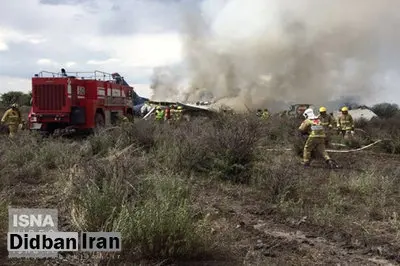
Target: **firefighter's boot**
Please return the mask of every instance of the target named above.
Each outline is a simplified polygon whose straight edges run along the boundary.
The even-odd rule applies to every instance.
[[[330,169],[334,169],[339,168],[338,164],[334,161],[331,159],[327,160],[326,159],[326,163]]]

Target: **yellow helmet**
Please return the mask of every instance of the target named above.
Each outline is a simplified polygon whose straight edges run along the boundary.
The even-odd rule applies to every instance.
[[[18,104],[14,103],[10,106],[13,108],[18,108]]]
[[[178,106],[177,109],[180,110],[184,108],[182,106]]]
[[[319,110],[319,112],[325,112],[328,110],[324,107],[320,107]]]
[[[342,107],[341,111],[343,112],[347,112],[348,111],[348,107]]]

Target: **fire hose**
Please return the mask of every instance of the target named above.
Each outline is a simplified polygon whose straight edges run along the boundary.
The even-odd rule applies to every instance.
[[[369,148],[383,141],[385,141],[385,139],[379,139],[368,145],[355,149],[342,150],[338,150],[328,149],[325,151],[332,153],[348,153],[361,151]],[[280,149],[265,149],[268,151],[291,151],[294,149],[288,148],[284,148]],[[346,147],[346,145],[345,144],[337,143],[331,143],[331,145],[336,146],[342,146]],[[367,134],[367,132],[361,129],[357,128],[354,130],[359,131],[360,131],[366,134]],[[390,139],[386,139],[387,141],[391,141]]]
[[[346,153],[360,151],[366,149],[375,145],[383,141],[384,140],[378,140],[370,144],[360,148],[348,150],[332,150],[328,149],[327,152],[336,153]]]
[[[329,149],[325,150],[328,152],[335,153],[347,153],[360,151],[366,149],[375,145],[385,140],[378,140],[370,144],[360,148],[347,150],[335,150]],[[294,149],[288,148],[283,148],[281,149],[266,149],[264,150],[271,151],[291,151]],[[342,144],[334,143],[331,144],[333,145],[342,146]]]

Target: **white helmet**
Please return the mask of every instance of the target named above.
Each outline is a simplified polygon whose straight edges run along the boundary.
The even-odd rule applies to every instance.
[[[312,109],[310,108],[306,110],[305,110],[303,114],[303,116],[307,119],[315,119],[316,117]]]

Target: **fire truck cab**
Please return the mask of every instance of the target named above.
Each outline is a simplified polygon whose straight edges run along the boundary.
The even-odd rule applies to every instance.
[[[99,71],[89,72],[81,72],[67,73],[63,68],[60,73],[56,73],[43,71],[35,75],[32,79],[32,106],[29,114],[28,123],[29,129],[51,134],[56,132],[69,133],[81,131],[92,131],[96,128],[112,125],[116,123],[120,115],[122,115],[133,118],[133,104],[132,100],[133,90],[118,73],[111,74]]]

